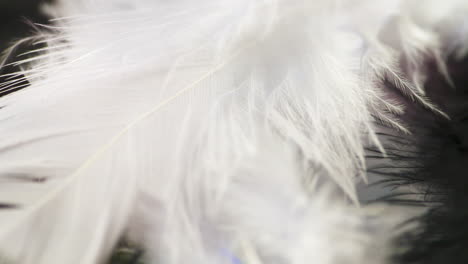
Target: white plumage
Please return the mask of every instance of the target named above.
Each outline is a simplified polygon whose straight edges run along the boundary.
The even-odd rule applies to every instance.
[[[385,263],[385,253],[370,256],[374,244],[385,243],[385,236],[374,237],[365,227],[373,224],[383,229],[390,225],[383,221],[370,223],[358,206],[355,185],[365,170],[364,146],[380,146],[374,127],[375,119],[405,131],[397,116],[404,110],[400,102],[392,101],[379,84],[384,77],[395,83],[405,92],[435,111],[436,107],[424,99],[422,57],[435,55],[442,62],[449,49],[466,50],[460,43],[442,43],[440,38],[455,40],[460,35],[451,24],[466,23],[467,4],[460,0],[440,5],[433,1],[421,12],[416,1],[396,1],[218,0],[130,1],[106,0],[61,1],[45,10],[59,18],[39,36],[47,46],[32,60],[22,61],[32,66],[23,71],[32,86],[0,99],[0,201],[21,205],[17,209],[0,211],[0,253],[3,258],[22,264],[87,264],[103,262],[123,233],[144,246],[152,263],[295,263]],[[17,181],[18,176],[45,180],[42,184]],[[410,74],[399,66],[402,56],[411,64]],[[459,15],[452,15],[455,7]]]

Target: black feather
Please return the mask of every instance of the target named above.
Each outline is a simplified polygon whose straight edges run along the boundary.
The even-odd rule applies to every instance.
[[[426,84],[427,97],[449,115],[450,119],[443,118],[403,96],[390,82],[384,82],[389,91],[407,106],[407,112],[402,118],[410,127],[412,135],[404,135],[394,132],[384,133],[380,135],[387,147],[388,155],[385,157],[373,149],[369,150],[368,159],[380,159],[382,164],[368,168],[369,173],[379,175],[381,179],[373,185],[400,190],[410,186],[410,191],[397,191],[392,194],[380,197],[377,201],[427,207],[427,211],[420,216],[404,224],[413,227],[397,238],[395,243],[398,250],[393,257],[394,263],[415,264],[445,264],[468,263],[468,194],[468,58],[460,61],[453,59],[448,60],[448,68],[455,87],[451,87],[446,79],[438,70],[434,62],[427,62],[429,78]]]

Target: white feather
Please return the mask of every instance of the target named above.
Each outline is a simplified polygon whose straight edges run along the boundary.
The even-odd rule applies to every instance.
[[[48,46],[46,53],[20,63],[32,63],[33,67],[23,72],[32,83],[30,87],[0,99],[0,176],[9,182],[1,185],[0,201],[22,205],[17,210],[0,211],[0,247],[2,256],[22,264],[97,263],[103,261],[126,230],[131,238],[144,245],[154,263],[232,263],[235,259],[247,263],[343,263],[375,263],[384,259],[384,254],[370,259],[367,254],[372,243],[370,234],[362,230],[366,218],[346,200],[357,202],[355,187],[357,176],[364,177],[364,146],[379,143],[373,129],[374,117],[403,130],[396,117],[404,107],[388,99],[378,83],[382,76],[386,76],[412,97],[435,111],[436,107],[425,100],[419,76],[405,76],[397,62],[402,54],[413,59],[412,66],[418,69],[421,56],[428,52],[443,53],[436,31],[423,29],[410,22],[411,16],[401,11],[407,8],[392,0],[376,5],[369,1],[204,0],[148,1],[90,1],[64,1],[47,11],[61,17],[40,36]],[[403,15],[400,31],[407,41],[398,48],[379,36],[392,15]],[[24,184],[16,175],[45,180],[42,184]]]

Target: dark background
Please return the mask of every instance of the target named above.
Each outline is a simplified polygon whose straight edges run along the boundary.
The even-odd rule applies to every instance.
[[[47,23],[47,18],[39,13],[39,8],[40,0],[0,0],[0,50],[4,50],[12,41],[26,36],[32,31],[31,26],[26,23],[26,20],[38,23]]]
[[[40,4],[44,2],[43,0],[0,0],[0,52],[2,55],[0,61],[3,61],[5,49],[10,46],[16,41],[28,36],[32,35],[34,31],[31,22],[34,23],[47,24],[48,18],[40,13]],[[6,81],[7,77],[1,75],[13,73],[19,71],[18,67],[6,66],[1,68],[0,69],[0,84]],[[8,57],[6,64],[13,62],[19,54],[33,48],[24,44],[16,50],[12,55]],[[0,87],[0,96],[5,95],[14,90],[8,92],[2,91]],[[21,76],[16,77],[20,78]]]

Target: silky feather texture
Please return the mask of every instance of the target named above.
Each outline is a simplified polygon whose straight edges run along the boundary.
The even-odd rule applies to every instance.
[[[153,263],[307,263],[313,260],[319,263],[376,263],[384,261],[384,254],[369,259],[368,252],[374,242],[366,229],[366,216],[342,197],[357,202],[355,184],[358,176],[364,177],[364,146],[380,144],[372,126],[375,119],[405,132],[397,116],[405,109],[400,103],[389,99],[378,84],[383,77],[393,82],[410,97],[442,115],[423,95],[421,71],[415,70],[418,75],[407,76],[398,62],[403,55],[418,70],[420,57],[428,53],[443,54],[436,28],[450,12],[440,15],[437,21],[407,13],[406,2],[384,1],[378,5],[369,1],[232,1],[63,1],[48,7],[48,12],[63,17],[37,37],[48,45],[35,58],[17,62],[33,66],[21,72],[33,83],[30,87],[0,99],[0,142],[1,176],[6,182],[1,184],[0,201],[18,205],[16,210],[1,211],[0,239],[2,256],[16,263],[98,263],[103,262],[119,238],[128,231],[129,237],[144,245]],[[395,18],[396,24],[410,41],[397,46],[399,30],[381,35],[390,18]],[[44,183],[26,183],[18,178],[43,179]],[[453,1],[453,6],[462,6],[461,2]],[[363,11],[370,19],[363,19]]]

